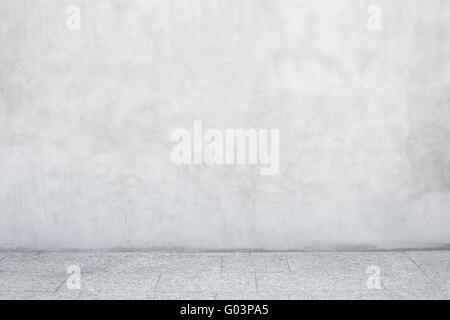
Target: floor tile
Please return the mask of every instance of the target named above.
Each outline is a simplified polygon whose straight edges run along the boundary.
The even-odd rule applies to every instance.
[[[223,257],[222,268],[222,272],[289,272],[289,268],[288,266],[286,257],[282,256],[250,256],[248,257]]]
[[[113,273],[97,273],[84,275],[81,279],[81,291],[80,299],[107,299],[150,299],[155,293],[154,289],[159,277],[157,274],[149,274],[145,275],[141,274],[123,274],[119,276]],[[66,288],[62,288],[62,290],[67,290]]]
[[[238,292],[252,292],[256,291],[255,276],[253,273],[172,273],[170,274],[163,274],[159,280],[156,288],[157,292],[188,292],[192,291],[201,292],[222,292],[231,290]]]
[[[406,253],[411,259],[430,279],[434,283],[440,288],[445,290],[450,289],[450,251],[414,251]]]
[[[216,299],[219,300],[287,300],[289,299],[289,295],[285,294],[272,294],[268,293],[250,292],[246,293],[236,292],[222,292],[217,294]]]
[[[18,291],[4,291],[0,290],[0,300],[77,300],[82,292],[66,292],[62,293],[56,292],[44,292],[36,291],[38,292],[30,291],[22,291],[16,292]]]
[[[138,299],[203,299],[243,300],[283,299],[450,299],[450,293],[450,251],[374,252],[280,252],[272,253],[262,252],[252,253],[244,252],[208,253],[138,252],[9,252],[1,251],[0,260],[0,299]],[[66,270],[69,265],[80,266],[81,289],[69,289],[66,282],[70,275]],[[379,270],[380,290],[369,290],[368,281],[373,274],[368,273],[368,267]]]
[[[198,255],[190,256],[186,255],[174,256],[152,255],[146,254],[133,253],[129,254],[117,254],[112,259],[107,271],[114,273],[163,273],[190,272],[195,270],[197,272],[220,272],[222,262],[220,257],[216,256],[206,256]]]
[[[317,300],[391,300],[395,299],[392,293],[387,290],[381,289],[374,289],[372,290],[334,290],[330,291],[326,290],[318,290],[312,291],[312,299]]]
[[[171,292],[167,293],[154,293],[150,299],[155,300],[213,300],[217,297],[215,293],[201,292]]]
[[[55,292],[60,285],[64,282],[68,275],[33,273],[27,272],[23,273],[15,272],[16,273],[8,272],[4,272],[0,271],[0,286],[1,290],[12,292],[25,292],[29,291],[34,292]]]

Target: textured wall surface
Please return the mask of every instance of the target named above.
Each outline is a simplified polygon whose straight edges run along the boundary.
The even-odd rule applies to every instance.
[[[351,249],[440,247],[450,245],[450,0],[339,0],[149,0],[33,0],[0,0],[0,248],[64,249],[132,248],[137,249]],[[197,119],[210,128],[278,128],[280,132],[280,167],[278,175],[260,176],[258,167],[242,165],[173,165],[170,156],[174,144],[170,139],[173,129],[191,128]],[[66,8],[73,3],[81,8],[81,29],[68,29]],[[381,29],[367,29],[368,6],[377,5],[381,10]]]

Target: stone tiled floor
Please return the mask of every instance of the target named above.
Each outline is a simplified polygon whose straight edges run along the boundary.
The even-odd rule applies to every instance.
[[[123,253],[101,252],[0,252],[0,299],[450,299],[450,251],[409,251],[405,252],[356,252],[328,253],[324,252],[234,253],[147,253],[129,252]],[[70,275],[66,270],[71,264],[81,268],[81,289],[68,289],[67,280]],[[366,269],[375,265],[380,271],[381,289],[369,289],[367,283],[370,275]]]

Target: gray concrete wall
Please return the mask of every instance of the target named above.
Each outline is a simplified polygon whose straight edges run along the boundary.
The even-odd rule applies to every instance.
[[[281,0],[121,0],[0,0],[0,248],[67,249],[95,249],[102,248],[223,250],[238,249],[371,249],[441,247],[450,243],[450,0],[339,0]],[[245,165],[175,165],[170,158],[174,143],[169,139],[176,128],[191,129],[196,119],[209,128],[278,128],[280,132],[280,169],[277,175],[261,176],[257,167]],[[67,7],[73,3],[81,8],[81,29],[67,28]],[[373,4],[381,9],[381,29],[369,29],[366,9]]]

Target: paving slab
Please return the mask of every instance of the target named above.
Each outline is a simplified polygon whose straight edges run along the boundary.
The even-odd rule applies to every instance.
[[[395,300],[447,300],[450,298],[447,292],[441,289],[431,288],[405,288],[399,289],[390,290],[391,294]]]
[[[290,268],[292,272],[303,272],[313,270],[339,270],[355,272],[361,272],[366,273],[367,269],[372,266],[378,266],[382,272],[389,271],[393,269],[417,269],[417,267],[409,258],[405,253],[401,252],[322,252],[318,253],[300,253],[287,256]]]
[[[236,256],[227,256],[222,258],[222,272],[290,272],[286,256],[270,256],[248,256],[242,257]]]
[[[55,292],[62,283],[66,280],[68,275],[64,274],[53,274],[51,273],[47,274],[27,272],[26,273],[12,272],[0,272],[0,290],[7,292],[44,292],[51,293]]]
[[[81,279],[80,299],[91,299],[96,300],[100,299],[111,300],[118,299],[122,300],[129,299],[149,299],[155,295],[155,287],[159,276],[155,274],[149,274],[145,275],[141,274],[123,274],[119,276],[113,273],[95,273],[83,275]],[[63,287],[61,291],[67,291],[67,288]]]
[[[2,251],[0,255],[0,299],[155,299],[167,300],[176,299],[214,299],[229,300],[294,299],[298,300],[311,299],[408,299],[426,299],[441,300],[450,298],[450,251],[367,252],[217,252],[181,252],[10,252]],[[68,266],[80,267],[81,289],[69,288],[67,279],[73,276],[67,271]],[[369,288],[371,273],[374,269],[379,271],[379,289]]]
[[[162,274],[157,284],[156,288],[156,292],[223,292],[232,290],[238,292],[256,292],[255,273],[193,273],[178,273]]]
[[[193,271],[200,272],[220,272],[222,262],[220,256],[202,255],[178,255],[174,256],[156,255],[141,253],[130,253],[126,254],[118,254],[114,255],[108,268],[108,272],[117,273],[164,273],[189,272]]]
[[[154,293],[150,299],[155,300],[212,300],[216,299],[216,295],[215,293],[205,292],[171,292],[167,293]]]
[[[366,289],[367,275],[363,273],[354,273],[347,271],[325,270],[320,269],[316,270],[310,270],[299,273],[257,273],[256,275],[258,291],[265,292],[269,291],[275,293],[281,294],[286,291],[289,294],[295,294],[300,291],[323,290],[361,290]]]
[[[444,290],[450,290],[450,251],[414,251],[406,253],[411,259],[429,278],[434,283],[440,288]]]
[[[245,293],[237,292],[221,292],[216,295],[216,300],[289,300],[290,298],[288,294],[272,294],[268,293],[250,292]],[[298,299],[301,300],[305,300],[303,299]]]
[[[4,291],[0,290],[0,300],[77,300],[82,292],[51,292],[29,291]]]
[[[374,289],[370,290],[334,290],[330,291],[326,290],[320,290],[312,291],[312,299],[315,300],[395,300],[395,296],[390,291],[383,289]]]

